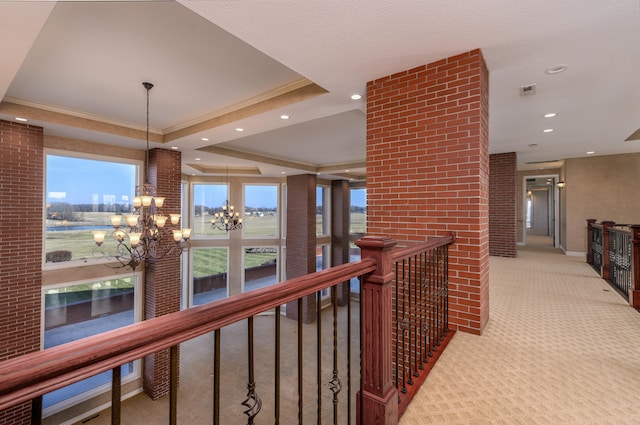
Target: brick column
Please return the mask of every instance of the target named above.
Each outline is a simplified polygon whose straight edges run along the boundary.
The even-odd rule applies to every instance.
[[[390,236],[398,240],[423,241],[427,236],[444,235],[450,231],[456,232],[457,240],[450,250],[449,284],[450,288],[450,328],[480,334],[489,319],[488,262],[488,225],[489,171],[488,114],[489,74],[480,50],[476,50],[369,82],[367,88],[367,235]]]
[[[287,218],[286,249],[286,269],[287,279],[302,276],[316,271],[316,189],[317,179],[315,175],[298,175],[287,177]],[[312,295],[303,299],[302,312],[302,319],[304,323],[309,323],[315,320],[316,312],[316,297]],[[297,302],[287,303],[286,316],[292,319],[297,319],[299,314]]]
[[[171,254],[158,260],[151,260],[145,261],[145,286],[144,291],[145,297],[144,316],[145,320],[157,317],[180,310],[180,296],[181,276],[180,271],[181,261],[180,257]],[[156,187],[158,196],[165,196],[165,202],[162,209],[165,214],[181,212],[181,152],[162,149],[152,149],[149,155],[149,183]],[[153,399],[157,399],[169,393],[169,351],[168,349],[145,358],[143,387],[145,392]],[[172,237],[163,239],[162,244],[163,248],[174,244]],[[176,227],[169,222],[166,226],[169,230],[181,227],[183,218]]]
[[[513,258],[517,257],[516,226],[517,222],[516,203],[517,157],[515,151],[510,153],[494,154],[490,155],[489,196],[489,255]]]
[[[349,224],[350,226],[350,189],[347,181],[341,180],[332,180],[331,199],[331,265],[336,266],[342,264],[350,263]],[[338,296],[338,305],[345,305],[350,287],[349,280],[337,286]]]
[[[43,154],[43,128],[0,120],[0,217],[2,217],[0,235],[0,359],[2,361],[40,350],[40,328],[43,245],[42,219],[43,215]],[[0,412],[0,423],[15,424],[31,424],[31,403],[25,403]]]

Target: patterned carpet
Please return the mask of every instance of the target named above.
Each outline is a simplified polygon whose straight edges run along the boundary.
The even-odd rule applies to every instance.
[[[640,314],[632,308],[580,258],[565,256],[549,246],[521,247],[518,259],[492,257],[490,261],[490,321],[482,337],[457,332],[400,422],[401,425],[446,424],[554,424],[640,424]]]

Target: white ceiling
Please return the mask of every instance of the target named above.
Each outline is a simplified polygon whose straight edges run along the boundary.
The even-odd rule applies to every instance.
[[[623,141],[640,126],[640,1],[552,0],[514,1],[352,0],[340,2],[321,0],[258,0],[224,1],[182,0],[178,2],[0,2],[0,97],[9,102],[144,130],[146,106],[143,80],[156,84],[150,95],[150,124],[153,133],[169,134],[275,89],[308,79],[328,92],[296,103],[260,111],[234,121],[197,131],[166,143],[163,147],[178,146],[183,153],[183,173],[203,174],[188,164],[210,167],[257,167],[265,176],[310,172],[307,166],[337,170],[324,174],[328,179],[345,175],[339,165],[363,163],[365,159],[366,100],[352,101],[349,95],[366,91],[366,82],[480,47],[490,70],[490,153],[517,152],[520,170],[552,166],[539,162],[586,156],[587,150],[599,155],[640,152],[640,141]],[[58,122],[50,122],[42,115],[29,121],[44,128],[47,134],[144,149],[144,140],[105,133]],[[209,145],[242,153],[229,155],[196,150]],[[519,87],[536,83],[536,95],[520,97]],[[567,71],[554,75],[545,74],[546,68],[567,64]],[[0,118],[12,120],[16,117],[0,110]],[[555,118],[542,118],[548,112],[558,113]],[[362,175],[363,169],[349,171],[355,176]],[[286,112],[288,120],[278,118]]]

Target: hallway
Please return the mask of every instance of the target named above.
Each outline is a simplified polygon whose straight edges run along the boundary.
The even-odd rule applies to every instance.
[[[461,425],[520,424],[533,425],[640,424],[640,314],[633,309],[579,257],[566,256],[541,239],[541,244],[521,247],[516,259],[494,257],[490,259],[491,319],[482,336],[457,332],[400,422],[401,425]],[[181,386],[178,407],[180,424],[204,425],[211,422],[210,380],[201,378],[209,376],[211,365],[211,336],[207,335],[186,344],[181,355]],[[123,402],[124,424],[149,425],[166,423],[168,396],[155,402],[141,394]],[[108,423],[108,410],[95,415],[89,424],[100,425]],[[295,401],[283,402],[283,409],[295,409]],[[256,423],[272,423],[268,412]],[[243,399],[243,386],[234,399]],[[223,423],[246,423],[242,419]],[[293,354],[291,350],[285,350],[285,356]]]
[[[401,420],[400,425],[447,424],[483,425],[498,424],[582,425],[587,424],[640,424],[640,314],[629,306],[582,258],[565,256],[548,244],[520,247],[517,259],[492,257],[490,261],[490,321],[482,336],[457,333],[428,377],[426,382]]]

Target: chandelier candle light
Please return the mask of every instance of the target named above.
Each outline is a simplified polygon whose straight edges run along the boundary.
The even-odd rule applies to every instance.
[[[234,206],[229,204],[228,199],[222,206],[222,212],[216,212],[213,219],[211,219],[212,227],[220,230],[224,230],[228,231],[240,229],[242,228],[242,219],[239,212],[234,212]]]
[[[145,171],[146,179],[144,185],[136,187],[136,195],[132,200],[133,212],[128,215],[114,215],[109,218],[114,229],[111,236],[117,241],[116,253],[110,254],[101,253],[103,257],[114,258],[124,267],[128,266],[134,270],[143,261],[151,258],[159,259],[171,253],[178,255],[184,250],[188,249],[191,232],[190,228],[175,229],[171,230],[172,238],[175,243],[166,247],[160,247],[163,236],[171,234],[165,226],[168,219],[173,226],[177,226],[180,221],[180,214],[163,215],[161,209],[166,198],[157,196],[155,187],[148,182],[149,142],[149,91],[153,87],[152,83],[144,82],[143,85],[146,90],[147,102],[146,145]],[[99,248],[105,240],[106,231],[93,231],[94,240]],[[123,216],[128,226],[128,232],[121,229]]]

